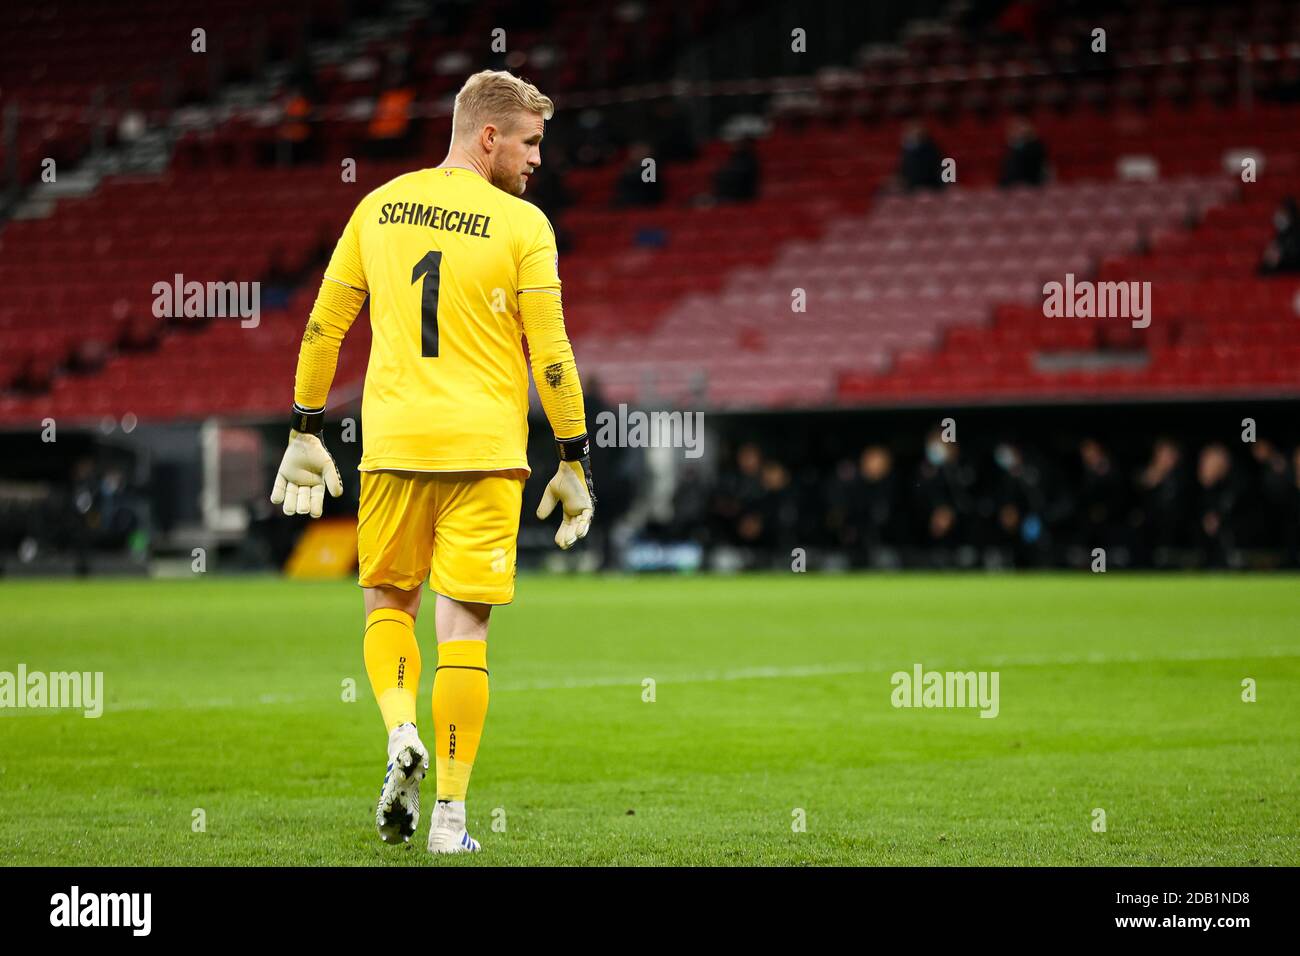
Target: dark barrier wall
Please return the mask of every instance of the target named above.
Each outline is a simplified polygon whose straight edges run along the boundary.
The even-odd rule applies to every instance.
[[[1097,563],[1099,550],[1108,567],[1266,568],[1300,565],[1300,402],[1244,401],[1205,403],[984,406],[705,415],[704,453],[694,459],[673,448],[673,487],[660,490],[661,508],[643,507],[652,487],[645,448],[593,447],[599,515],[587,551],[605,567],[626,567],[631,545],[691,546],[702,568],[788,567],[797,551],[813,567],[1080,567]],[[0,561],[11,569],[29,538],[42,553],[160,549],[175,529],[196,523],[202,478],[197,425],[143,426],[132,434],[63,428],[56,443],[43,442],[39,433],[0,433]],[[521,528],[521,565],[535,565],[552,553],[550,526],[532,515],[554,467],[554,450],[545,421],[533,421],[530,456],[535,470],[526,491]],[[282,563],[303,527],[256,493],[246,502],[254,547],[240,547],[240,567]],[[345,496],[327,505],[330,514],[355,514],[361,441],[343,442],[335,421],[325,435],[344,477]],[[283,423],[256,424],[264,439],[257,488],[270,488],[283,443]],[[588,409],[593,432],[599,407]]]

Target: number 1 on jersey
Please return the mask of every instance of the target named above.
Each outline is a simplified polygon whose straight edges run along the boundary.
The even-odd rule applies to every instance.
[[[421,331],[422,357],[439,357],[438,302],[442,251],[430,251],[413,267],[411,283],[415,283],[423,276],[421,304]]]

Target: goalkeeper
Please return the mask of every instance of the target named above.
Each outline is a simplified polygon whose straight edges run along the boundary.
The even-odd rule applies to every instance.
[[[555,236],[543,212],[519,198],[540,162],[540,143],[554,104],[531,85],[499,70],[471,75],[455,99],[451,148],[441,165],[398,177],[361,199],[334,250],[303,337],[298,362],[289,442],[270,498],[288,514],[321,515],[325,493],[341,495],[341,476],[321,441],[325,405],[343,338],[369,295],[372,343],[362,402],[363,446],[358,524],[359,583],[364,590],[366,668],[389,735],[387,768],[375,820],[384,841],[408,842],[419,824],[419,787],[431,757],[416,728],[421,656],[414,629],[425,579],[436,596],[437,661],[433,684],[431,743],[438,794],[427,841],[430,852],[471,852],[480,846],[467,832],[465,800],[488,706],[487,630],[492,607],[513,600],[518,526],[527,465],[528,364],[521,341],[526,338],[535,384],[555,435],[559,463],[536,512],[541,519],[562,508],[555,544],[566,550],[586,535],[595,509],[582,389],[564,326]]]

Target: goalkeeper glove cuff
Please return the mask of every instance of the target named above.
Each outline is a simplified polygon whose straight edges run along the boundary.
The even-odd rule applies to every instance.
[[[590,462],[590,442],[588,434],[585,433],[575,438],[567,439],[556,439],[556,447],[558,456],[561,462],[567,462],[580,468],[588,490],[593,510],[596,503],[596,498]]]
[[[323,429],[325,407],[317,409],[304,408],[295,402],[292,407],[292,414],[290,428],[302,434],[320,434]]]
[[[561,461],[579,461],[588,457],[590,453],[590,443],[588,435],[585,433],[575,438],[567,439],[556,439],[557,454]]]
[[[587,534],[595,509],[595,497],[590,462],[588,438],[585,434],[577,438],[557,440],[557,451],[561,461],[556,474],[547,484],[537,511],[538,518],[545,520],[558,504],[562,504],[562,522],[555,536],[556,544],[566,551]]]
[[[321,440],[320,433],[323,427],[324,409],[306,409],[294,403],[288,445],[277,474],[271,497],[271,503],[283,506],[285,515],[308,514],[315,518],[322,516],[324,498],[327,491],[333,498],[342,495],[342,484],[337,466]]]

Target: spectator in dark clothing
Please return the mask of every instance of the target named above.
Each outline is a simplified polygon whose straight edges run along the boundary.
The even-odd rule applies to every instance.
[[[942,176],[942,154],[921,122],[913,121],[907,124],[903,134],[897,178],[900,188],[907,192],[919,189],[942,189],[945,185]]]
[[[918,468],[915,488],[916,514],[921,523],[920,539],[926,543],[947,545],[977,533],[974,500],[976,477],[974,470],[961,462],[957,442],[943,442],[940,430],[936,428],[926,437],[925,456]]]
[[[1235,517],[1241,500],[1241,487],[1233,468],[1231,457],[1223,445],[1217,442],[1206,446],[1202,451],[1198,461],[1197,474],[1198,497],[1196,534],[1204,559],[1213,567],[1228,567],[1230,552],[1237,546]]]
[[[1124,480],[1114,466],[1109,452],[1095,439],[1088,438],[1079,443],[1079,455],[1082,471],[1078,489],[1074,527],[1074,542],[1087,550],[1093,547],[1107,547],[1123,539],[1122,524],[1129,503],[1127,489]]]
[[[759,159],[752,140],[746,139],[734,144],[728,158],[715,174],[714,187],[715,196],[720,202],[738,202],[751,201],[757,197],[759,191],[760,173]]]
[[[626,162],[617,180],[615,192],[615,205],[619,207],[653,206],[661,204],[664,196],[661,165],[656,161],[650,166],[645,160],[652,159],[650,146],[643,142],[631,144]]]
[[[1258,487],[1248,533],[1252,543],[1261,546],[1281,545],[1288,555],[1295,551],[1300,523],[1297,519],[1297,508],[1300,502],[1296,481],[1286,457],[1269,441],[1263,439],[1250,444],[1251,455],[1258,465]]]
[[[898,485],[891,452],[882,445],[873,445],[863,449],[856,467],[851,461],[843,461],[828,491],[829,506],[827,517],[833,543],[849,552],[855,565],[861,566],[869,562],[878,549],[896,545],[896,523],[899,512]]]
[[[824,494],[826,503],[824,519],[828,543],[852,551],[858,544],[858,531],[851,516],[852,504],[857,478],[857,469],[850,459],[839,460],[833,475],[827,481]]]
[[[995,522],[994,538],[1003,546],[1011,549],[1017,565],[1041,563],[1047,552],[1049,522],[1055,517],[1046,487],[1045,470],[1039,463],[1029,461],[1018,445],[1003,441],[996,446],[993,457],[998,470],[992,480],[992,494]]]
[[[1047,179],[1047,157],[1046,150],[1031,123],[1026,119],[1018,117],[1012,119],[1008,130],[1007,149],[1003,157],[999,185],[1005,187],[1017,185],[1042,186]]]
[[[1187,482],[1181,466],[1182,456],[1180,447],[1173,439],[1161,438],[1154,444],[1151,459],[1137,477],[1138,506],[1131,516],[1132,525],[1139,535],[1144,548],[1144,556],[1150,561],[1153,547],[1160,545],[1179,547],[1186,545]]]
[[[1263,255],[1258,272],[1263,275],[1291,273],[1300,272],[1300,214],[1295,198],[1287,197],[1282,202],[1274,214],[1275,235]]]
[[[894,536],[894,525],[897,519],[898,483],[893,467],[893,456],[885,446],[873,445],[863,450],[859,460],[857,493],[852,502],[851,514],[856,525],[860,529],[862,541],[869,547],[878,547],[891,543]]]
[[[719,480],[712,510],[716,524],[715,537],[723,541],[736,541],[741,525],[753,529],[757,505],[763,494],[763,490],[760,477],[763,461],[761,449],[750,441],[739,448],[736,457],[736,470],[725,472]]]
[[[755,512],[759,520],[757,542],[787,554],[798,542],[798,528],[799,514],[796,495],[788,469],[780,462],[768,459],[763,465],[760,476],[762,494]]]

